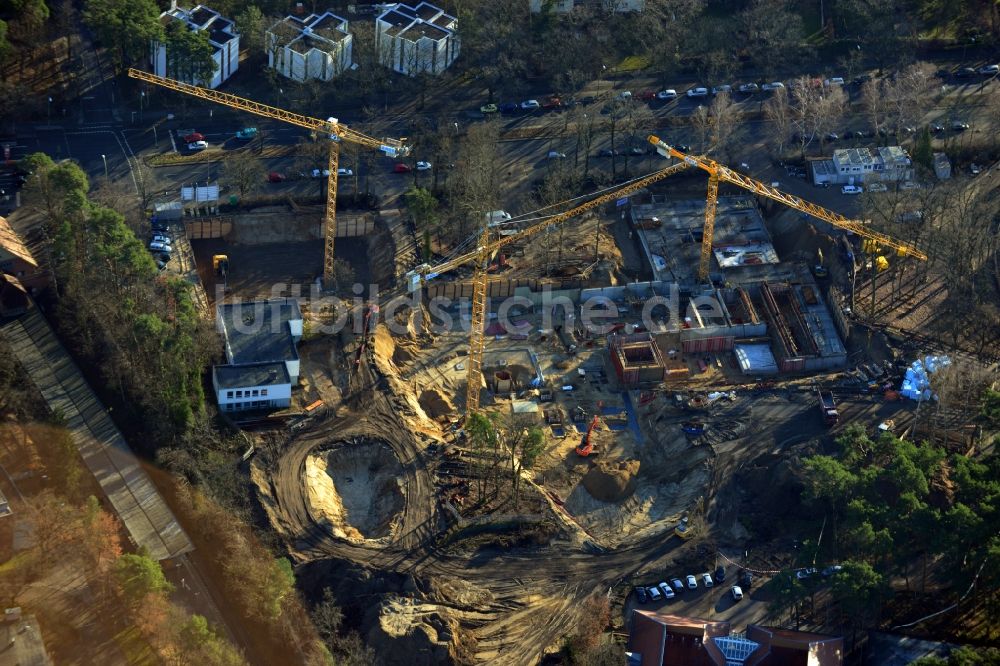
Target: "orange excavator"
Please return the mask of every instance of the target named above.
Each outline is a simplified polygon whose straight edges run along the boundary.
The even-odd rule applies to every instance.
[[[595,414],[592,419],[586,432],[582,438],[581,442],[576,449],[576,453],[582,457],[589,457],[594,451],[594,447],[591,439],[592,433],[599,421],[599,415]]]

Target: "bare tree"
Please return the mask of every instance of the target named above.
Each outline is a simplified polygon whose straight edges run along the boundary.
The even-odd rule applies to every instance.
[[[501,194],[496,185],[504,179],[501,171],[498,147],[500,123],[494,120],[472,126],[469,130],[460,146],[463,168],[459,173],[458,193],[454,207],[457,237],[464,238],[469,231],[481,229],[486,212],[496,209]]]
[[[691,115],[691,121],[698,135],[698,150],[703,154],[709,151],[710,147],[708,142],[712,123],[712,117],[710,113],[709,108],[703,105],[699,105]]]
[[[816,98],[813,108],[815,130],[819,136],[821,149],[828,135],[832,132],[841,120],[847,108],[848,97],[841,86],[829,86],[823,93]]]
[[[261,186],[265,176],[263,167],[258,159],[247,151],[237,151],[230,154],[223,162],[223,166],[226,182],[237,190],[241,200]]]
[[[712,148],[722,161],[729,161],[729,151],[733,133],[740,121],[741,114],[738,106],[731,101],[729,94],[722,92],[716,96],[709,109],[712,118],[711,137]]]
[[[764,105],[765,117],[772,122],[774,129],[772,136],[776,146],[776,151],[779,156],[783,154],[791,124],[791,112],[787,88],[780,88],[775,90],[773,95]]]
[[[883,128],[887,121],[888,104],[884,94],[883,85],[883,80],[879,79],[873,79],[864,83],[862,87],[862,103],[873,129],[877,136]]]

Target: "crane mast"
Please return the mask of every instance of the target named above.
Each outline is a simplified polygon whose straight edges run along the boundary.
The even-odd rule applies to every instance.
[[[402,139],[383,138],[377,139],[351,129],[333,117],[323,120],[265,104],[220,91],[201,87],[159,76],[131,67],[128,71],[129,77],[259,116],[280,121],[329,136],[327,197],[324,220],[324,255],[323,278],[324,285],[328,288],[335,283],[336,196],[338,187],[339,143],[345,141],[381,151],[392,158],[409,154],[410,149]]]
[[[698,276],[701,281],[707,281],[714,231],[715,212],[720,181],[729,182],[753,193],[773,200],[829,223],[834,227],[846,230],[884,246],[895,249],[901,256],[911,256],[926,261],[927,255],[913,245],[869,229],[864,222],[849,219],[839,214],[748,177],[706,157],[689,155],[678,150],[652,134],[647,140],[664,156],[676,158],[705,171],[709,174],[704,230]]]

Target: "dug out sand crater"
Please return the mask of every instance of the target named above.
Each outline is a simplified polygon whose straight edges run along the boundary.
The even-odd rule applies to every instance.
[[[401,481],[402,468],[395,454],[384,441],[370,439],[363,439],[350,442],[342,442],[315,452],[305,460],[305,478],[310,514],[314,521],[329,528],[333,536],[357,543],[375,540],[387,540],[394,535],[404,503]]]

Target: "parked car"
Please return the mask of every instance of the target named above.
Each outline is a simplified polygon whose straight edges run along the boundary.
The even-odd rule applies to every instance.
[[[661,91],[656,94],[656,98],[663,101],[667,101],[676,99],[678,95],[675,89],[667,89]]]
[[[829,141],[836,141],[839,139],[839,135],[834,132],[830,132],[832,133],[827,134],[826,139]]]
[[[970,171],[972,175],[977,175],[982,172],[981,171],[981,167],[977,164],[974,163],[970,164]]]
[[[784,83],[780,82],[776,82],[766,83],[761,86],[761,89],[765,91],[772,91],[785,88]]]
[[[821,573],[823,577],[829,577],[842,570],[844,568],[840,565],[834,565],[824,568]]]
[[[922,188],[919,183],[911,181],[904,181],[898,184],[898,188],[901,190],[914,190]]]
[[[753,93],[759,91],[760,87],[755,83],[746,83],[740,85],[738,89],[740,93]]]
[[[887,186],[883,183],[874,182],[867,185],[868,192],[877,192],[879,193],[887,191]]]
[[[651,586],[647,588],[647,592],[651,600],[652,601],[656,601],[661,600],[662,596],[659,590],[656,586]]]
[[[350,168],[342,167],[337,169],[337,173],[338,177],[349,177],[354,175],[354,171]]]
[[[184,142],[189,143],[195,143],[201,141],[205,141],[205,136],[198,132],[193,132],[188,134],[183,137]]]
[[[531,99],[520,102],[520,109],[525,111],[536,110],[541,107],[540,103],[537,100]]]
[[[991,65],[986,65],[979,68],[978,73],[982,75],[995,75],[1000,74],[1000,64],[989,64]]]
[[[674,589],[678,593],[683,592],[685,588],[683,582],[678,578],[673,578],[670,582]]]
[[[655,99],[657,94],[655,91],[651,91],[647,90],[648,91],[643,91],[636,96],[636,97],[642,101],[651,101]]]
[[[329,169],[323,169],[315,168],[310,172],[311,178],[325,178],[330,176],[330,172]]]
[[[432,163],[425,161],[418,161],[415,166],[417,171],[427,171],[432,169]]]
[[[805,569],[800,569],[795,572],[796,578],[799,580],[806,580],[819,571],[815,568],[803,568]]]
[[[970,124],[960,121],[953,121],[952,125],[952,129],[956,131],[962,131],[970,129]]]
[[[702,580],[705,587],[708,588],[713,587],[714,582],[710,574],[706,572],[702,574]]]
[[[612,149],[606,149],[599,150],[599,157],[611,157],[620,155],[620,151]]]
[[[168,253],[168,254],[172,252],[172,246],[169,244],[155,241],[149,242],[148,248],[152,251],[157,252]]]
[[[553,160],[554,159],[565,159],[567,154],[557,151],[549,151],[547,154],[547,159]]]
[[[707,88],[701,87],[697,87],[690,89],[686,92],[686,96],[690,98],[703,97],[708,96],[709,92]]]
[[[172,241],[168,236],[161,234],[156,234],[154,233],[151,238],[151,242],[161,243],[165,245],[170,245]]]
[[[844,79],[841,77],[832,77],[827,79],[823,83],[824,87],[839,86],[844,86]]]
[[[631,91],[620,91],[615,97],[616,100],[621,101],[630,100],[633,96]]]
[[[679,151],[684,153],[688,153],[692,150],[688,144],[678,143],[673,146]]]
[[[646,152],[644,148],[637,146],[631,146],[627,151],[628,155],[639,156],[646,154]]]
[[[498,107],[500,113],[512,113],[517,111],[520,107],[517,103],[511,102],[501,103]]]
[[[546,110],[558,110],[563,106],[563,102],[560,98],[556,96],[551,96],[544,104],[543,102],[542,108]]]
[[[286,176],[284,174],[277,172],[270,172],[267,178],[269,182],[274,183],[278,183],[282,182],[286,180]]]
[[[235,138],[239,140],[251,140],[256,137],[258,133],[258,129],[255,127],[246,127],[236,132]]]
[[[855,85],[861,85],[873,79],[870,74],[861,74],[853,79],[852,82]]]
[[[393,173],[408,173],[413,170],[407,164],[403,163],[396,163],[393,168]]]
[[[720,583],[725,581],[725,568],[722,566],[718,566],[715,571],[714,576],[715,580]]]
[[[728,84],[724,84],[718,86],[712,87],[711,92],[712,95],[716,95],[720,93],[726,93],[728,94],[732,92],[732,86]]]
[[[734,600],[737,602],[742,600],[744,595],[741,587],[737,585],[733,585],[731,589],[731,593]]]
[[[863,188],[859,186],[851,185],[846,185],[841,188],[842,194],[847,195],[857,195],[863,193]]]
[[[974,76],[977,74],[977,70],[971,67],[965,67],[958,70],[954,75],[958,78],[969,78]]]
[[[647,597],[646,589],[641,586],[636,586],[634,589],[639,604],[643,604],[647,603],[648,598]]]
[[[499,112],[498,106],[492,103],[490,104],[482,105],[479,109],[481,113],[486,114],[490,114]]]
[[[658,586],[665,600],[666,599],[671,599],[675,597],[675,592],[671,588],[666,582],[660,582]]]
[[[203,150],[208,147],[208,143],[202,139],[197,141],[191,142],[187,145],[188,150],[194,152]]]
[[[933,123],[928,126],[930,130],[935,133],[939,133],[944,131],[944,126],[937,123]]]
[[[694,575],[687,575],[686,579],[687,583],[687,587],[690,589],[697,589],[698,585],[697,586],[697,581]]]

